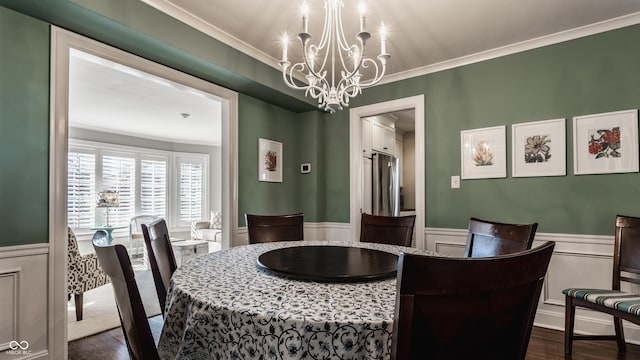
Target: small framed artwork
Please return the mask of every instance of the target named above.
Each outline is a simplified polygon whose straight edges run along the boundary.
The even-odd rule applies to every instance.
[[[638,109],[629,110],[581,116],[573,117],[574,174],[578,175],[587,174],[618,173],[639,172],[638,151]]]
[[[506,178],[506,149],[505,126],[498,126],[493,127],[461,131],[461,179],[499,178]]]
[[[566,122],[563,117],[562,119],[557,119],[515,124],[512,125],[512,177],[561,176],[566,175]]]
[[[259,138],[258,153],[258,180],[268,182],[282,182],[283,180],[282,174],[283,156],[282,143],[270,140]]]

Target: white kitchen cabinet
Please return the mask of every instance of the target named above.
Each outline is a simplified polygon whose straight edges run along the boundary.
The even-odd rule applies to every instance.
[[[371,125],[372,135],[372,142],[371,146],[374,151],[378,151],[393,155],[395,154],[395,129],[391,126],[382,123],[377,121],[373,121]]]

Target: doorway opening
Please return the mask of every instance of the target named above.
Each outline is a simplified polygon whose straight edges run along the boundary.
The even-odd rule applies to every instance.
[[[140,148],[159,151],[154,154],[140,154],[141,158],[156,161],[155,155],[166,155],[166,164],[175,169],[181,158],[189,158],[190,151],[179,145],[167,145],[173,149],[157,149],[159,143],[172,143],[151,129],[167,127],[158,124],[161,116],[156,113],[155,123],[144,125],[129,117],[126,129],[113,127],[116,121],[103,118],[91,125],[92,120],[82,116],[74,118],[77,108],[70,105],[72,63],[83,60],[87,66],[110,64],[109,71],[117,70],[128,76],[144,74],[168,91],[181,90],[172,94],[171,102],[180,103],[179,96],[201,96],[211,100],[203,106],[218,106],[218,131],[220,140],[216,150],[205,157],[217,157],[215,186],[217,194],[212,196],[209,186],[205,185],[207,196],[202,196],[201,210],[203,214],[210,209],[222,210],[222,248],[228,248],[233,234],[237,233],[237,196],[235,192],[237,181],[237,93],[189,75],[53,26],[52,31],[51,92],[50,191],[49,228],[51,248],[51,261],[50,312],[53,318],[52,340],[56,349],[61,349],[66,354],[67,328],[66,264],[67,242],[68,155],[73,147],[96,147],[96,144],[113,143],[118,136],[126,142],[113,148],[98,149],[110,162],[119,153],[141,153]],[[178,212],[176,205],[166,207],[164,215],[171,220],[175,228],[187,231],[189,227],[188,221]],[[198,111],[186,109],[174,114],[184,121]],[[137,98],[139,107],[144,107],[142,103],[154,96],[153,90]],[[140,199],[132,197],[127,205],[136,212],[140,206]],[[179,143],[196,143],[189,145],[204,148],[216,146],[183,139]],[[115,83],[110,83],[114,88],[100,90],[123,92]],[[168,177],[166,188],[168,193],[175,181]],[[153,140],[143,139],[142,132],[152,134]],[[86,83],[82,86],[100,87],[100,84]],[[127,107],[124,100],[119,111],[125,111]],[[75,144],[69,144],[72,131]],[[134,166],[131,171],[139,173],[140,169]],[[174,177],[173,170],[168,170],[169,176]],[[101,216],[102,212],[95,211],[94,216]],[[145,115],[141,113],[136,116],[138,120]],[[153,108],[146,108],[145,112],[152,112]],[[79,102],[86,105],[88,98]],[[174,128],[173,135],[181,133]],[[135,183],[130,186],[135,189],[139,184]],[[105,111],[93,117],[100,117]]]
[[[363,154],[366,150],[363,143],[362,128],[363,119],[374,117],[390,119],[393,123],[398,122],[399,128],[404,129],[403,133],[414,133],[407,140],[414,143],[411,153],[413,160],[410,155],[404,161],[404,167],[414,169],[413,173],[409,179],[404,172],[403,184],[410,184],[413,188],[413,195],[409,202],[405,195],[404,199],[406,214],[415,213],[416,217],[415,230],[415,247],[423,249],[427,248],[424,239],[425,215],[425,197],[424,193],[425,187],[425,150],[424,139],[425,135],[424,122],[424,95],[410,97],[350,109],[350,212],[351,236],[355,239],[359,238],[361,214],[368,205],[367,200],[363,195],[363,188],[366,183],[363,162]],[[408,210],[411,200],[413,200],[413,210]],[[414,118],[411,120],[407,118],[412,114]],[[413,127],[407,123],[413,121]]]

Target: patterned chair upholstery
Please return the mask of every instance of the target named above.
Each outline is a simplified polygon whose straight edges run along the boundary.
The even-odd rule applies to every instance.
[[[98,264],[98,260],[95,254],[81,255],[79,251],[76,237],[72,229],[68,227],[68,242],[67,265],[67,289],[68,299],[73,293],[74,297],[76,312],[76,321],[82,321],[83,293],[90,290],[106,284],[110,282],[108,277]]]

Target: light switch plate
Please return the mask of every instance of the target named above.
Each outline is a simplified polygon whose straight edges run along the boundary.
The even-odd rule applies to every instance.
[[[451,188],[454,189],[460,188],[460,176],[451,176]]]

